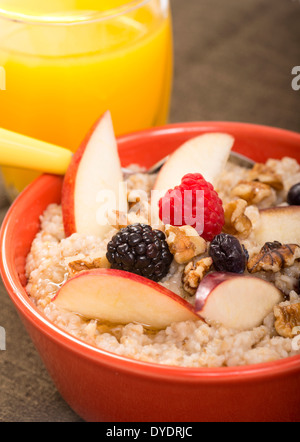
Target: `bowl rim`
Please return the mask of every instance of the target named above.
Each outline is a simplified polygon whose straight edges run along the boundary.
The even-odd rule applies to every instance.
[[[167,382],[198,383],[217,383],[228,382],[237,383],[252,380],[259,380],[281,376],[300,370],[300,355],[289,357],[271,362],[240,366],[208,368],[174,366],[136,360],[128,357],[121,356],[115,353],[95,347],[72,335],[53,323],[41,312],[37,308],[30,299],[20,280],[13,275],[13,270],[7,261],[6,245],[9,237],[9,233],[14,221],[14,213],[21,203],[35,193],[35,188],[53,181],[58,176],[47,174],[43,174],[26,187],[11,205],[2,223],[0,234],[0,245],[1,249],[0,272],[3,282],[13,303],[22,319],[22,315],[36,328],[54,342],[81,357],[87,358],[98,364],[113,367],[120,371],[125,371],[137,376],[163,379]],[[207,122],[174,123],[150,129],[146,129],[117,137],[118,144],[127,143],[138,137],[156,136],[184,132],[189,128],[191,133],[199,127],[209,129],[219,127],[231,128],[236,127],[272,133],[273,135],[280,134],[286,137],[291,137],[300,142],[300,134],[289,130],[248,123],[215,121]]]

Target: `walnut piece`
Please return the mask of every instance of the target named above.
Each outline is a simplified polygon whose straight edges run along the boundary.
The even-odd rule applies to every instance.
[[[288,244],[282,245],[280,242],[277,241],[273,242],[267,242],[262,248],[259,253],[255,255],[248,261],[247,268],[249,273],[253,273],[261,271],[271,271],[275,273],[279,271],[283,268],[292,266],[296,260],[300,258],[300,247],[296,244]]]
[[[207,248],[206,242],[197,232],[193,227],[189,226],[174,227],[174,226],[167,225],[165,228],[165,232],[170,251],[174,256],[175,261],[180,264],[185,264],[193,259],[194,257],[206,252]]]
[[[247,207],[247,202],[242,199],[237,199],[226,204],[224,207],[225,223],[223,227],[223,232],[233,235],[239,236],[242,240],[243,239],[247,238],[251,232],[252,227],[252,223],[250,219],[245,215],[245,210]]]
[[[198,287],[205,275],[210,269],[213,263],[212,258],[208,257],[200,260],[194,265],[192,261],[185,267],[182,278],[183,286],[184,290],[191,295],[195,295]]]
[[[67,269],[68,267],[69,278],[74,276],[80,272],[87,270],[97,269],[102,268],[109,268],[110,266],[109,262],[105,256],[86,257],[85,255],[81,254],[66,259]]]
[[[258,181],[241,181],[237,186],[232,189],[231,195],[246,200],[249,205],[253,204],[257,204],[273,195],[272,189],[269,185],[262,183]]]
[[[148,213],[150,209],[149,200],[146,192],[142,190],[135,189],[127,192],[127,199],[129,210],[134,212],[138,214],[139,215],[146,212],[148,215]]]
[[[275,324],[275,328],[278,334],[283,337],[288,338],[294,338],[298,334],[300,334],[300,303],[293,304],[284,306],[274,306],[274,314],[276,319]],[[299,327],[297,331],[295,329]]]
[[[108,213],[107,217],[108,221],[112,227],[118,230],[119,230],[128,226],[129,225],[133,224],[138,223],[148,224],[148,220],[142,215],[141,214],[134,211],[132,211],[128,213],[112,210],[112,211]]]
[[[261,163],[256,163],[253,167],[249,172],[248,177],[249,180],[252,181],[256,180],[260,182],[268,185],[272,187],[276,190],[282,190],[283,188],[283,182],[281,176],[276,173],[271,167]]]

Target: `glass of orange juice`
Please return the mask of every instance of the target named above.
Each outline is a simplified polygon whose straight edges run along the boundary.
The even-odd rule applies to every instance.
[[[96,120],[107,110],[111,111],[115,129],[117,135],[157,125],[165,124],[168,117],[172,78],[172,27],[169,0],[52,0],[48,3],[37,0],[1,0],[0,5],[0,66],[5,75],[5,90],[0,90],[0,127],[51,143],[75,150]],[[35,177],[32,171],[2,168],[6,186],[12,199]]]

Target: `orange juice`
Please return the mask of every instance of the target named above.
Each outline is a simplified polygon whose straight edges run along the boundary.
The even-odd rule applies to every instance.
[[[47,3],[36,0],[26,1],[26,10],[21,0],[0,1],[0,66],[5,69],[6,88],[0,92],[0,126],[32,137],[75,150],[89,129],[106,109],[111,111],[117,135],[165,123],[168,115],[172,73],[172,44],[171,19],[167,0],[156,0],[125,2],[121,0],[53,0]],[[7,186],[13,191],[20,191],[32,178],[32,172],[5,168],[3,172]]]

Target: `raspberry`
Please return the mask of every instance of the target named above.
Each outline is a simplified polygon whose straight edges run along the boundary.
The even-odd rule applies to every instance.
[[[169,250],[165,235],[162,231],[157,230],[153,230],[151,226],[143,224],[134,224],[120,230],[112,239],[108,244],[107,249],[107,259],[111,264],[111,268],[131,272],[157,282],[164,278],[168,273],[173,260],[173,256]]]
[[[159,201],[159,214],[160,218],[164,224],[169,224],[176,226],[190,225],[196,229],[199,235],[203,237],[206,241],[211,241],[217,234],[221,233],[224,223],[224,212],[221,200],[211,184],[205,180],[201,174],[196,173],[194,174],[188,174],[183,177],[180,185],[168,191]]]

